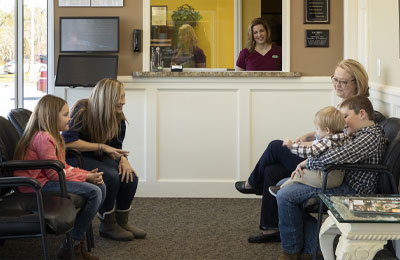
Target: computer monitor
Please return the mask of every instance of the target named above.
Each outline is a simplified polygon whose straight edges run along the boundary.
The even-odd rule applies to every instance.
[[[59,86],[76,87],[80,86],[85,87],[94,87],[98,81],[104,78],[117,78],[118,56],[116,55],[71,55],[59,55],[58,60],[55,86]]]
[[[119,17],[60,17],[59,29],[60,35],[60,53],[97,52],[108,52],[119,53]]]

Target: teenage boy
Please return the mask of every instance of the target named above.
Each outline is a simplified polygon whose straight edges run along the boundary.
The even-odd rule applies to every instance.
[[[325,165],[347,163],[379,164],[383,157],[386,146],[386,142],[382,126],[373,124],[374,112],[371,102],[365,97],[359,96],[355,96],[345,100],[340,106],[340,110],[344,116],[346,124],[346,131],[350,140],[348,144],[328,151],[316,158],[310,158],[300,163],[293,174],[303,174],[303,169],[314,170],[323,170]],[[282,253],[278,260],[297,259],[301,255],[302,259],[310,257],[316,245],[316,219],[303,211],[301,205],[307,200],[312,197],[316,197],[321,191],[321,189],[297,183],[282,188],[277,195],[279,222],[279,227],[282,244]],[[368,194],[375,193],[378,179],[377,173],[358,170],[346,170],[346,175],[343,184],[338,187],[326,190],[331,194],[353,194],[357,193]]]

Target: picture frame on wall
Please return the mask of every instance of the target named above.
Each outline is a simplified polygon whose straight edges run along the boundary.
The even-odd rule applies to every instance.
[[[90,0],[59,0],[58,2],[58,6],[61,7],[90,7]]]
[[[168,6],[164,5],[166,6],[151,6],[151,25],[154,26],[167,26],[168,12]]]
[[[91,0],[91,6],[94,7],[123,7],[123,0]]]
[[[123,7],[123,0],[58,0],[58,6],[61,7]]]
[[[330,22],[330,0],[304,0],[303,6],[304,10],[303,21],[304,24],[329,24]]]

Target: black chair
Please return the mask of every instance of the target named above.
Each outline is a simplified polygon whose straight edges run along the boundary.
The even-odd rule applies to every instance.
[[[398,194],[398,189],[400,173],[400,118],[389,118],[379,123],[384,127],[385,137],[388,139],[389,143],[386,149],[382,164],[377,165],[365,164],[336,164],[327,166],[324,171],[322,193],[326,192],[327,175],[334,170],[362,170],[371,171],[379,173],[378,190],[378,194]],[[319,231],[322,220],[322,214],[324,210],[324,204],[320,199],[318,208],[317,235],[317,241],[319,246]],[[307,212],[316,212],[315,207],[311,207],[310,201],[306,201],[304,206]],[[316,259],[318,245],[314,253],[313,259]],[[315,200],[313,197],[314,202],[315,204]]]
[[[31,111],[23,108],[17,108],[10,111],[7,116],[11,123],[13,124],[19,135],[21,137],[32,113]],[[66,148],[66,156],[73,157],[77,159],[78,167],[83,169],[84,164],[80,150]],[[84,206],[86,201],[82,196],[74,194],[68,193],[68,195],[74,203],[78,210]],[[91,250],[91,248],[94,248],[94,238],[92,225],[90,225],[86,233],[87,246],[89,253]]]
[[[71,231],[73,227],[77,212],[73,203],[67,196],[65,181],[64,166],[60,161],[52,160],[12,160],[14,150],[19,139],[18,133],[12,124],[4,118],[0,116],[0,240],[19,238],[36,237],[40,237],[42,240],[44,259],[50,259],[49,255],[47,241],[47,233],[56,234],[66,234],[67,239],[69,246],[71,259],[75,259],[72,247],[72,243]],[[14,170],[30,170],[32,169],[53,169],[58,173],[60,184],[61,194],[48,194],[42,193],[40,183],[36,180],[32,178],[22,177],[11,177]],[[19,186],[29,186],[34,189],[34,193],[23,193],[13,192],[13,188]]]

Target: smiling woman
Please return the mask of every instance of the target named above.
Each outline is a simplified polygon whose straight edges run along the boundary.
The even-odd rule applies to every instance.
[[[273,71],[282,70],[282,51],[281,46],[273,45],[271,39],[271,31],[267,22],[262,17],[253,19],[249,26],[248,31],[248,35],[247,48],[243,49],[240,53],[238,59],[236,63],[236,70],[243,71],[241,70],[254,71]]]

